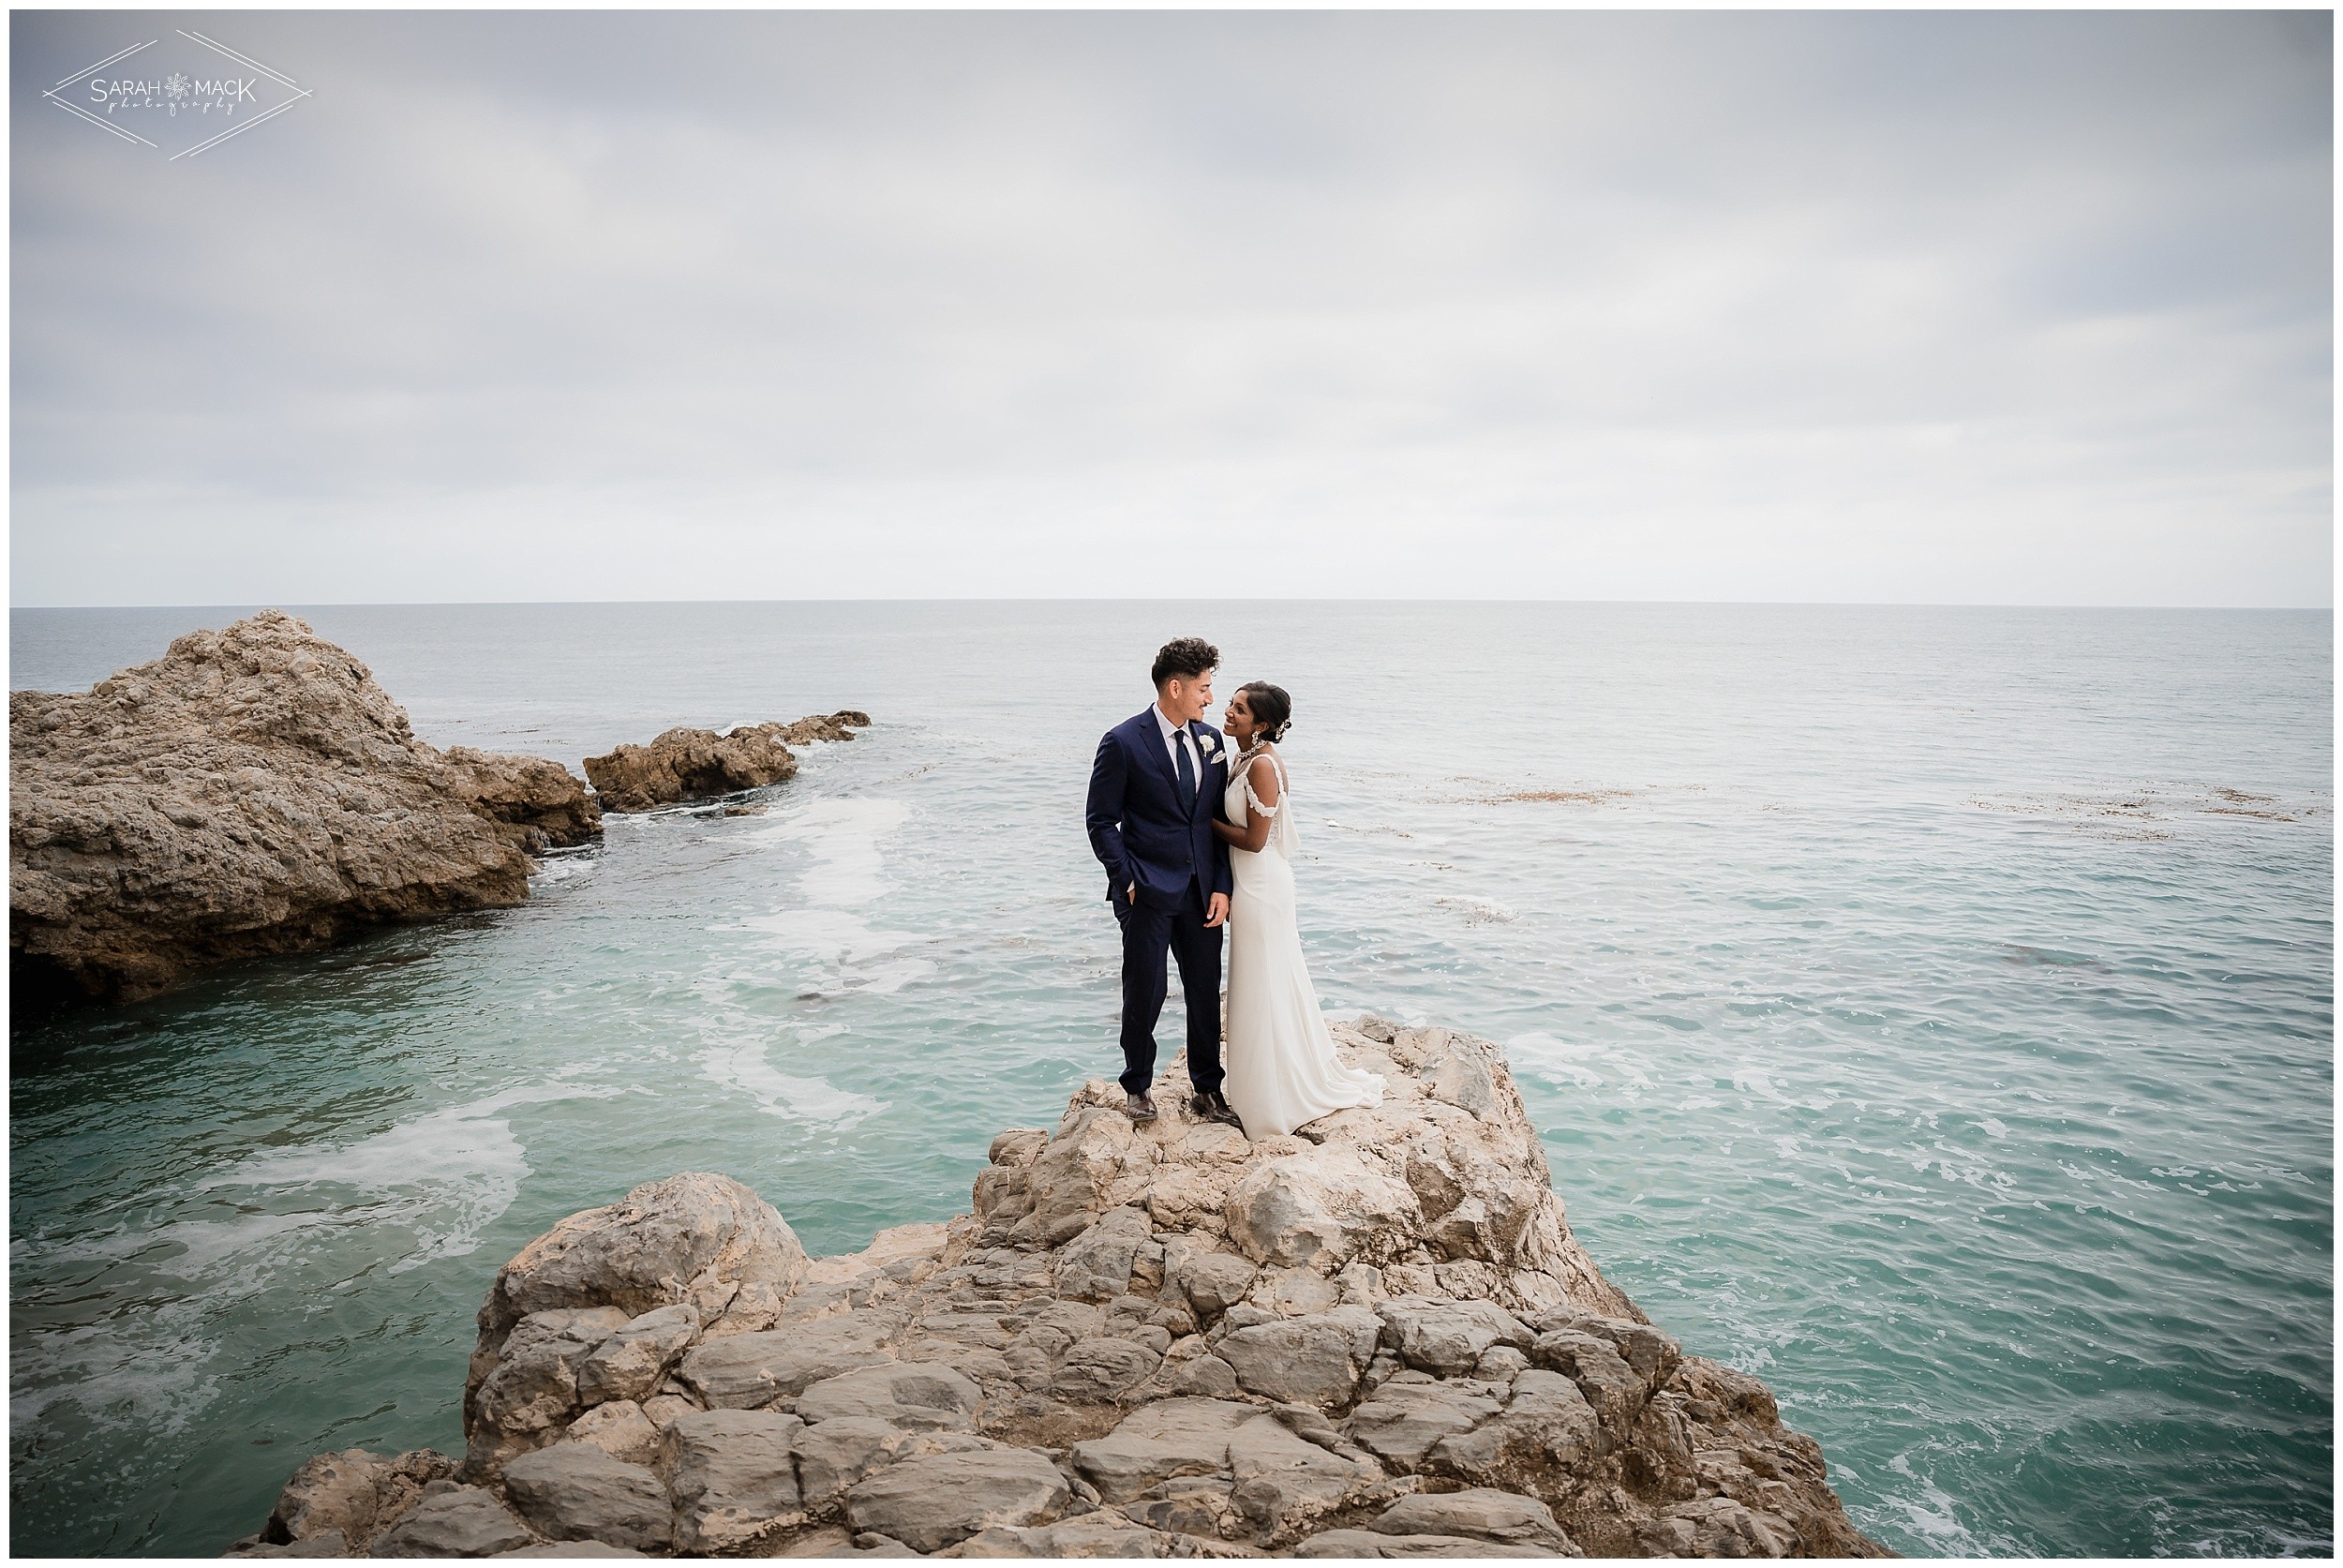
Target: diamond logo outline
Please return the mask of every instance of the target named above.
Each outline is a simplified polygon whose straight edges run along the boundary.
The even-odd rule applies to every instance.
[[[222,132],[166,157],[166,162],[193,157],[289,111],[315,95],[287,75],[202,34],[185,29],[173,29],[183,37],[278,84],[292,95],[280,103],[255,114]],[[96,73],[155,46],[162,40],[151,37],[63,78],[42,92],[42,96],[64,112],[117,138],[160,152],[159,145],[127,127],[61,97],[63,87],[93,79]],[[174,72],[165,89],[173,99],[185,96],[187,79]]]

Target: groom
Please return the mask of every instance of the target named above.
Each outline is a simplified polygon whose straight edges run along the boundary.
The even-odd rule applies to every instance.
[[[1227,851],[1211,828],[1221,813],[1227,764],[1223,736],[1201,720],[1213,699],[1211,677],[1219,658],[1216,647],[1187,636],[1164,645],[1153,665],[1156,704],[1108,732],[1099,742],[1088,794],[1086,820],[1091,845],[1108,873],[1108,899],[1122,927],[1122,1083],[1133,1122],[1151,1122],[1158,1114],[1151,1096],[1156,1053],[1154,1031],[1167,993],[1166,949],[1179,965],[1186,1001],[1189,1077],[1196,1092],[1189,1110],[1205,1119],[1241,1125],[1221,1095],[1219,994],[1222,933],[1232,884]]]

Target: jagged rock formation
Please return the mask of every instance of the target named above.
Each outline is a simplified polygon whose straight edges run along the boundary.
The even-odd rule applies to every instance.
[[[1134,1127],[1105,1080],[1083,1086],[1054,1130],[1013,1129],[995,1139],[967,1216],[883,1232],[864,1253],[809,1262],[781,1216],[728,1177],[681,1174],[563,1221],[505,1265],[484,1306],[464,1398],[466,1456],[322,1455],[298,1471],[263,1532],[230,1549],[241,1555],[675,1555],[1036,1557],[1886,1556],[1847,1521],[1813,1440],[1786,1429],[1759,1381],[1682,1351],[1600,1274],[1571,1234],[1501,1052],[1485,1039],[1365,1019],[1334,1031],[1348,1062],[1386,1075],[1389,1099],[1256,1144],[1226,1126],[1187,1120],[1182,1068],[1158,1089],[1159,1122]]]
[[[647,745],[622,744],[605,755],[585,758],[584,767],[605,810],[633,814],[689,799],[709,799],[788,780],[798,765],[788,746],[854,739],[853,728],[870,726],[870,715],[855,709],[809,717],[785,725],[775,722],[738,726],[723,736],[709,730],[683,727],[668,729]]]
[[[586,844],[602,834],[602,806],[564,767],[549,759],[523,754],[488,753],[458,745],[440,754],[453,795],[483,816],[520,831],[506,835],[530,853]]]
[[[292,617],[274,610],[174,640],[162,659],[124,670],[82,694],[11,693],[11,994],[20,1011],[67,1000],[120,1001],[152,993],[205,963],[324,946],[359,926],[523,901],[533,853],[599,835],[600,811],[580,782],[553,761],[456,748],[443,754],[413,737],[406,714],[356,659]]]

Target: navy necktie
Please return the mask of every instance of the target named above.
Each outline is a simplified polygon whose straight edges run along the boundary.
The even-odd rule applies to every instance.
[[[1188,739],[1185,732],[1177,732],[1173,739],[1177,774],[1182,788],[1184,803],[1193,799],[1197,789],[1197,781],[1189,745],[1181,743]]]

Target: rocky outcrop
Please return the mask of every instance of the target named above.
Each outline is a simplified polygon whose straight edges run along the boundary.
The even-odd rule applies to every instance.
[[[622,744],[609,754],[585,759],[584,767],[605,810],[633,814],[685,800],[710,799],[785,781],[795,775],[798,764],[789,746],[853,739],[853,728],[871,725],[869,714],[851,709],[828,715],[810,716],[788,724],[774,723],[738,726],[724,734],[689,727],[669,728],[647,745]]]
[[[1848,1523],[1813,1441],[1786,1428],[1759,1381],[1683,1351],[1600,1274],[1572,1234],[1501,1052],[1485,1039],[1365,1019],[1334,1031],[1349,1065],[1384,1074],[1389,1098],[1253,1144],[1229,1127],[1188,1119],[1183,1069],[1158,1087],[1159,1121],[1134,1127],[1106,1080],[1083,1086],[1056,1127],[1003,1132],[959,1219],[885,1232],[864,1253],[808,1262],[781,1216],[728,1177],[679,1175],[564,1221],[505,1265],[483,1307],[464,1406],[467,1456],[324,1455],[298,1471],[264,1531],[231,1549],[245,1555],[425,1554],[553,1553],[1329,1558],[1887,1555]]]
[[[440,754],[453,795],[481,815],[519,832],[507,834],[531,854],[588,843],[602,833],[602,807],[575,775],[551,759],[521,754],[487,753],[458,745]]]
[[[417,1504],[458,1490],[448,1478],[455,1463],[429,1449],[387,1457],[354,1450],[317,1456],[305,1462],[287,1483],[262,1532],[242,1546],[270,1555],[292,1555],[297,1545],[309,1547],[298,1555],[363,1555],[395,1525],[420,1526],[408,1533],[434,1541],[448,1532],[434,1516],[414,1520]],[[437,1554],[380,1551],[375,1555],[432,1555]]]
[[[283,612],[266,611],[216,631],[199,631],[174,640],[164,656],[75,694],[11,693],[11,993],[20,1010],[67,1000],[118,1001],[150,994],[206,963],[323,946],[367,924],[519,903],[526,898],[532,854],[598,835],[601,812],[576,778],[546,759],[434,748],[413,737],[406,715],[357,659]]]

